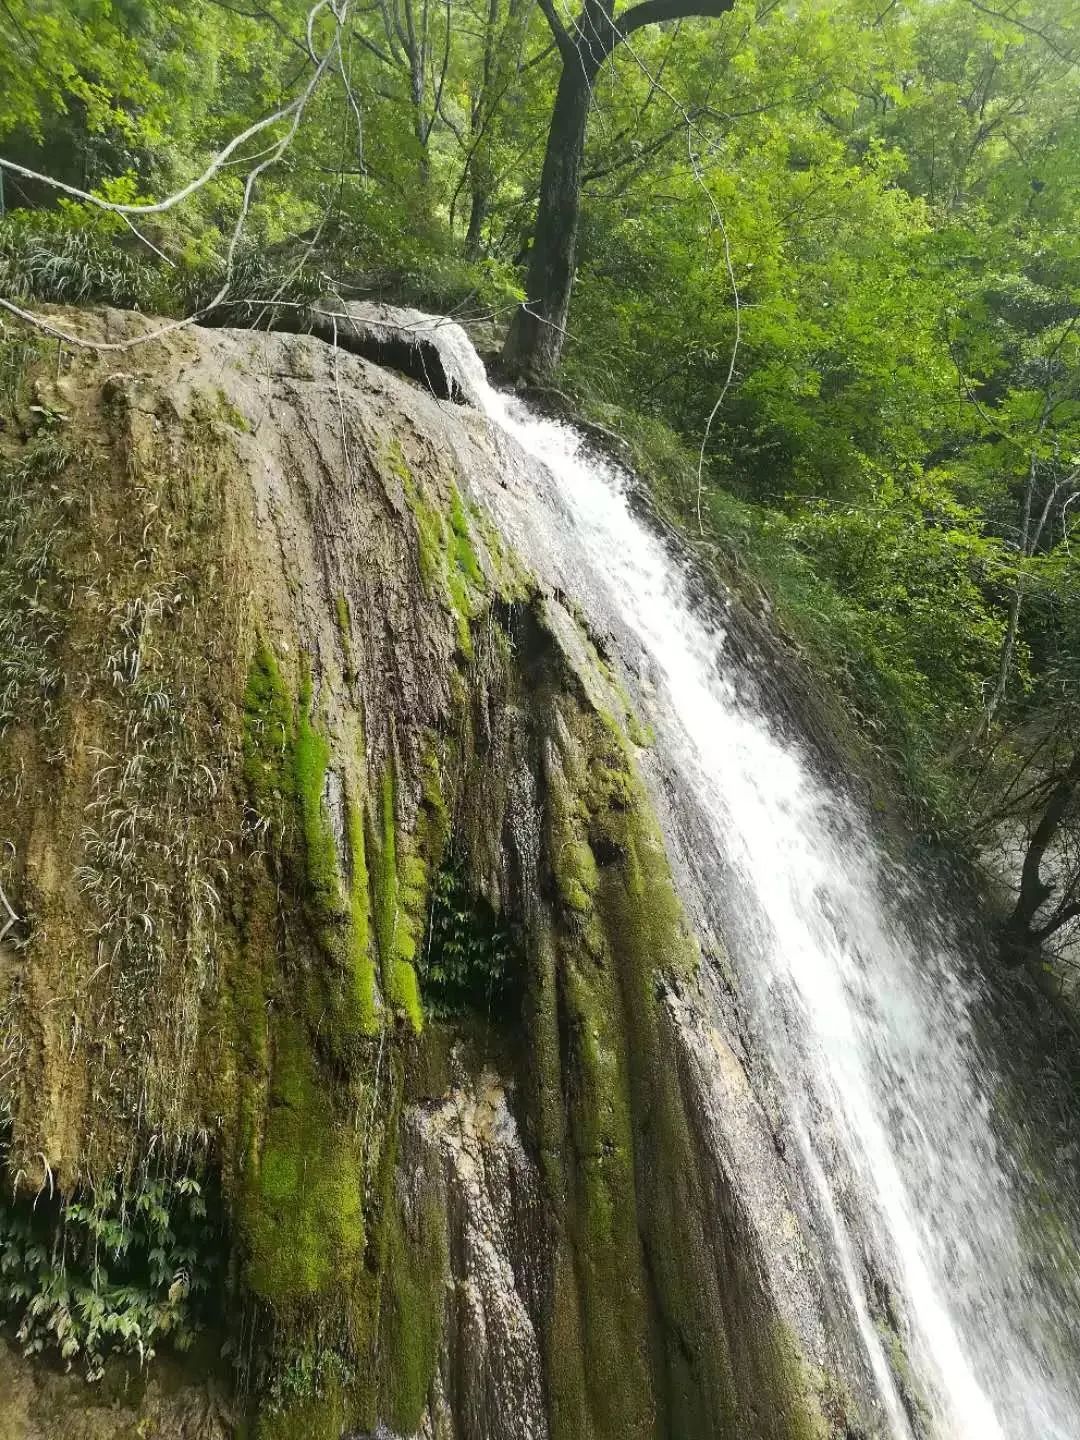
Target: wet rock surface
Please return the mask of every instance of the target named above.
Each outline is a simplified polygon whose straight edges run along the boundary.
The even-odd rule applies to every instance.
[[[525,455],[475,411],[319,336],[194,330],[114,363],[69,355],[48,383],[82,450],[62,465],[56,631],[68,681],[25,705],[0,747],[0,785],[21,801],[0,879],[26,925],[0,949],[0,1053],[19,1057],[5,1077],[6,1163],[30,1194],[51,1183],[61,1195],[165,1153],[173,1170],[197,1152],[218,1178],[227,1265],[214,1322],[252,1359],[237,1405],[262,1440],[348,1435],[463,1440],[687,1440],[720,1434],[765,1440],[846,1433],[820,1402],[819,1373],[844,1358],[821,1338],[828,1280],[798,1237],[789,1175],[741,1059],[737,1024],[703,985],[699,961],[629,738],[629,701],[552,572],[538,585],[492,522],[484,498],[545,482]],[[440,1020],[428,940],[431,895],[452,861],[464,892],[510,930],[506,1008],[493,1017],[483,985]],[[152,1388],[108,1413],[73,1374],[58,1390],[72,1439],[220,1440],[240,1412],[220,1407],[196,1372],[163,1409]],[[38,1440],[35,1399],[54,1379],[10,1348],[5,1440]],[[102,339],[130,336],[147,322],[112,312],[77,320]],[[469,963],[491,963],[473,928]],[[376,334],[389,316],[356,317]]]
[[[305,314],[312,333],[340,348],[409,377],[436,398],[480,408],[478,385],[479,374],[473,349],[463,329],[452,320],[413,309],[390,306],[375,302],[327,300]]]

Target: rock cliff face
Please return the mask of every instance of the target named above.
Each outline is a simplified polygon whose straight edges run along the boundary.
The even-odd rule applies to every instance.
[[[746,1440],[862,1434],[821,1324],[815,1277],[778,1178],[758,1187],[767,1205],[739,1194],[742,1158],[768,1170],[769,1130],[731,1047],[703,1017],[701,964],[638,771],[628,698],[563,601],[541,591],[495,532],[479,499],[526,461],[476,413],[312,336],[193,331],[134,351],[60,353],[9,333],[0,349],[0,879],[9,920],[0,943],[0,1314],[0,1433],[7,1439],[422,1436],[440,1440],[620,1440],[728,1436]],[[138,333],[142,319],[108,313],[78,317],[85,335],[114,341]]]

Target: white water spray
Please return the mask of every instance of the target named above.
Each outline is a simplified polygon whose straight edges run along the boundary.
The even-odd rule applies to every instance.
[[[921,898],[933,940],[917,939],[897,917],[896,892],[913,883],[885,869],[862,815],[819,781],[807,756],[777,733],[755,701],[755,685],[725,652],[725,635],[690,602],[685,574],[657,537],[631,512],[624,475],[587,452],[576,432],[492,391],[463,334],[452,349],[493,420],[551,472],[556,500],[530,510],[526,551],[574,546],[582,574],[637,646],[661,755],[700,800],[719,864],[731,880],[721,922],[754,1012],[754,1021],[778,1074],[807,1173],[814,1184],[893,1438],[909,1440],[913,1387],[925,1409],[917,1425],[938,1440],[1079,1440],[1080,1390],[1068,1360],[1080,1313],[1080,1283],[1074,1254],[1064,1245],[1051,1260],[1057,1272],[1053,1293],[1031,1265],[1017,1216],[1009,1163],[998,1151],[990,1105],[995,1078],[972,1033],[972,991],[948,939],[948,927]],[[899,1316],[886,1316],[868,1278],[867,1247],[899,1301]],[[904,1365],[889,1364],[887,1335],[894,1324],[903,1335]],[[896,1373],[908,1364],[915,1376],[904,1406]]]

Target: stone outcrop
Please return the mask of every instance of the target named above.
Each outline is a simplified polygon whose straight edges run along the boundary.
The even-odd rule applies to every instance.
[[[826,1370],[836,1359],[812,1309],[813,1264],[792,1240],[772,1267],[762,1255],[763,1221],[740,1198],[738,1166],[753,1147],[717,1145],[727,1105],[767,1166],[767,1125],[738,1067],[701,1016],[702,969],[641,777],[626,694],[562,600],[539,589],[496,534],[479,499],[509,462],[483,417],[315,336],[192,330],[114,359],[4,338],[5,426],[0,435],[0,884],[17,920],[0,943],[0,1156],[5,1174],[0,1243],[11,1336],[0,1356],[0,1432],[6,1437],[310,1440],[369,1435],[461,1440],[705,1440],[856,1435],[856,1402]],[[129,337],[146,321],[112,312],[76,318],[87,336]],[[109,1409],[103,1388],[135,1375]]]
[[[484,380],[472,347],[462,327],[447,317],[435,316],[413,309],[394,307],[376,302],[329,299],[298,315],[297,324],[333,345],[411,378],[436,398],[480,408],[480,393]]]

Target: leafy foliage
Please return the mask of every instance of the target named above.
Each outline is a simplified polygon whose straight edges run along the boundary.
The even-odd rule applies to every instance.
[[[8,1198],[0,1208],[0,1305],[16,1326],[17,1337],[27,1355],[53,1351],[69,1365],[79,1360],[89,1380],[101,1379],[106,1355],[113,1353],[137,1356],[142,1364],[148,1362],[165,1339],[181,1350],[190,1345],[200,1324],[199,1307],[215,1285],[219,1251],[200,1181],[188,1173],[174,1176],[145,1177],[129,1191],[121,1177],[68,1198],[39,1196],[34,1200]]]
[[[103,227],[72,222],[71,214],[17,211],[0,224],[0,291],[13,298],[74,305],[99,301],[134,309],[159,307],[165,296],[158,269],[140,257],[127,253]]]
[[[273,256],[251,238],[238,245],[229,277],[228,298],[215,304],[227,269],[214,254],[185,259],[167,266],[159,257],[138,252],[134,240],[118,232],[115,222],[93,215],[84,206],[68,205],[58,212],[17,210],[0,221],[0,292],[15,300],[74,305],[100,303],[157,314],[198,316],[200,323],[270,327],[291,311],[295,325],[295,311],[321,297],[324,283],[307,267]]]
[[[67,609],[60,596],[69,577],[61,545],[59,520],[67,499],[59,482],[76,454],[73,444],[46,414],[34,440],[18,458],[0,458],[0,734],[25,717],[31,708],[43,734],[52,732],[57,722],[54,701],[64,682],[60,657]],[[18,348],[11,359],[13,388],[20,388],[16,376],[25,352]]]
[[[293,1405],[313,1398],[323,1399],[332,1386],[348,1385],[354,1378],[353,1367],[334,1350],[323,1349],[318,1351],[303,1350],[290,1356],[286,1365],[274,1371],[267,1388],[268,1405],[272,1411],[286,1411]]]
[[[487,903],[470,892],[461,864],[451,859],[444,863],[433,882],[431,912],[427,942],[417,965],[425,1005],[432,1014],[445,1016],[472,1010],[491,1016],[501,1011],[511,995],[514,979],[512,941]]]
[[[175,307],[181,314],[198,315],[201,323],[269,327],[285,312],[313,302],[322,295],[324,286],[317,274],[302,263],[291,263],[271,256],[255,242],[247,240],[238,247],[228,279],[228,300],[212,304],[226,278],[226,268],[213,258],[202,264],[184,267],[172,283],[176,294]]]

